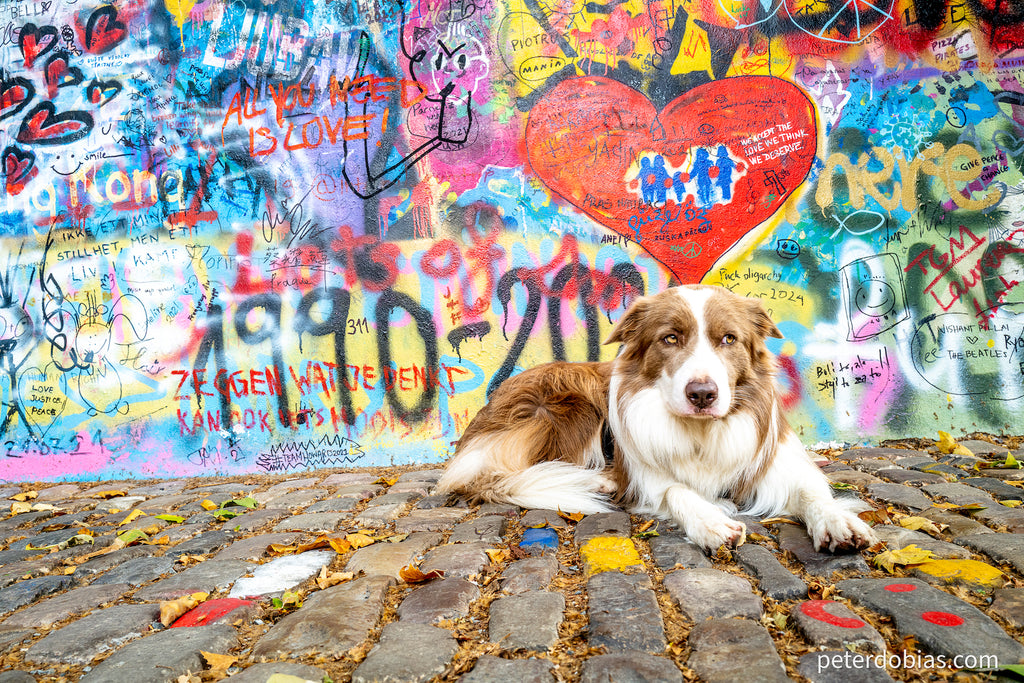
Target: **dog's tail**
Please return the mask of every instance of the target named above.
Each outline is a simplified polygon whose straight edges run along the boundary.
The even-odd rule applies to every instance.
[[[599,470],[582,467],[559,461],[549,461],[535,464],[524,469],[512,472],[469,473],[450,466],[438,484],[437,491],[459,493],[468,497],[473,502],[509,503],[526,508],[557,510],[569,513],[591,514],[615,510],[608,496],[599,491],[608,482]]]

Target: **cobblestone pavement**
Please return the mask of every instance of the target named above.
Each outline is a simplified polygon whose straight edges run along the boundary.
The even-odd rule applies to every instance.
[[[390,681],[462,680],[468,682],[551,681],[888,681],[979,677],[957,668],[1010,666],[1024,659],[1024,508],[1017,508],[1024,472],[1006,459],[1007,448],[976,439],[963,444],[976,455],[943,455],[926,441],[920,450],[873,448],[834,451],[825,467],[841,495],[858,495],[878,508],[873,516],[882,545],[860,554],[815,553],[802,526],[785,521],[748,519],[748,542],[736,551],[706,556],[669,525],[618,512],[573,519],[557,512],[498,505],[469,506],[431,493],[440,471],[426,467],[315,472],[269,477],[165,481],[0,485],[0,497],[11,510],[0,523],[0,683],[37,680],[148,681]]]

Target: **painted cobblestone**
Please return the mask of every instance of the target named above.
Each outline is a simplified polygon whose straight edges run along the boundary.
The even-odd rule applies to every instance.
[[[814,551],[802,526],[748,519],[748,543],[733,552],[704,553],[670,524],[617,512],[576,519],[555,510],[525,510],[505,505],[473,505],[433,493],[437,469],[305,474],[251,481],[110,482],[0,487],[6,497],[32,488],[56,508],[0,518],[0,668],[10,680],[147,680],[186,674],[264,682],[292,676],[314,680],[570,681],[772,680],[849,681],[919,680],[931,674],[907,670],[891,655],[883,667],[867,656],[900,654],[909,642],[916,656],[990,655],[1006,666],[1024,657],[1024,535],[1016,534],[1024,514],[1014,507],[1016,473],[973,469],[976,458],[896,449],[859,449],[842,452],[826,469],[834,482],[844,482],[870,505],[889,508],[890,520],[876,530],[885,545],[860,553],[835,555]],[[190,627],[167,629],[159,622],[160,601],[195,591],[208,592],[211,601],[233,595],[255,595],[253,605],[215,622],[199,608]],[[872,562],[876,554],[912,544],[932,552],[933,558],[887,572]],[[217,520],[199,501],[220,502],[250,494],[260,503],[232,519]],[[155,545],[112,546],[116,535],[130,528],[151,532]],[[65,543],[83,528],[94,534],[93,544],[49,552],[39,546]],[[236,658],[223,674],[215,674],[202,651]],[[937,527],[905,529],[900,521],[911,515],[931,519]],[[125,491],[114,502],[93,496],[107,490]]]

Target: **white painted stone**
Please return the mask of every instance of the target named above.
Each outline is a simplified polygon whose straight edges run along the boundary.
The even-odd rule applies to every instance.
[[[236,581],[229,595],[232,598],[256,597],[277,595],[295,587],[307,579],[318,574],[321,568],[329,565],[336,553],[329,551],[309,551],[300,554],[280,557],[258,567],[251,577],[244,577]]]

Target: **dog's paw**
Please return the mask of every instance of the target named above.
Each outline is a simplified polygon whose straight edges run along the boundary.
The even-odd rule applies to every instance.
[[[815,548],[820,551],[827,550],[831,552],[862,550],[877,543],[877,539],[869,526],[853,513],[845,510],[831,510],[817,513],[814,520],[807,520],[808,528]]]
[[[597,492],[606,495],[612,495],[616,493],[618,486],[616,482],[612,477],[602,474],[597,477],[598,483]]]
[[[712,553],[722,546],[731,547],[739,547],[745,540],[746,527],[744,523],[722,516],[721,519],[700,521],[691,525],[686,529],[687,535],[692,541]]]

